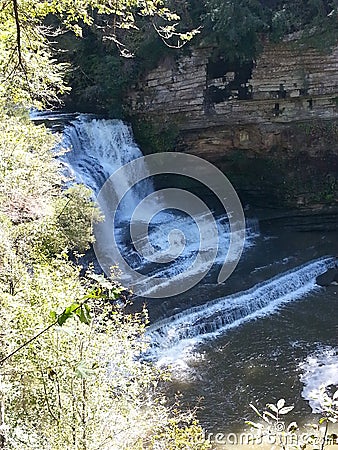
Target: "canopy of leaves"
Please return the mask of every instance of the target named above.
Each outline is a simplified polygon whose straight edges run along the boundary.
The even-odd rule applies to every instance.
[[[166,6],[165,1],[157,0],[128,0],[112,2],[108,0],[77,0],[76,2],[68,0],[37,1],[33,0],[5,0],[0,7],[0,101],[2,105],[19,104],[27,106],[36,105],[55,105],[61,95],[68,91],[63,79],[67,66],[56,61],[51,45],[54,38],[60,33],[66,30],[70,30],[81,37],[83,27],[92,27],[104,30],[104,39],[112,41],[124,56],[131,56],[123,42],[125,31],[137,29],[136,17],[147,17],[149,21],[161,38],[171,45],[179,46],[191,39],[196,32],[180,33],[175,29],[180,17]]]
[[[296,0],[289,2],[281,0],[241,0],[237,1],[231,0],[205,0],[204,5],[204,11],[200,11],[200,17],[204,18],[205,24],[202,38],[207,42],[215,44],[222,50],[228,60],[239,59],[245,60],[254,59],[260,48],[261,39],[262,35],[275,39],[280,39],[287,34],[317,26],[325,29],[329,24],[333,25],[337,22],[338,12],[338,5],[337,0]]]
[[[228,60],[241,59],[247,60],[252,58],[255,53],[258,42],[258,34],[267,31],[267,20],[265,11],[259,0],[222,1],[216,0],[211,0],[206,3],[206,12],[205,17],[206,23],[206,27],[211,30],[210,34],[208,38],[217,43],[217,47],[221,48],[226,55]]]

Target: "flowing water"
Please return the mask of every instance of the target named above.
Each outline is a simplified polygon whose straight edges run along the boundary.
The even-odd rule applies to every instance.
[[[338,349],[337,286],[321,287],[315,285],[315,278],[335,263],[331,255],[337,255],[337,232],[315,232],[301,233],[272,226],[261,231],[253,211],[247,219],[247,236],[244,251],[238,266],[230,278],[223,284],[216,284],[217,274],[229,247],[229,225],[226,212],[214,212],[220,239],[220,245],[214,265],[205,279],[192,289],[175,297],[147,300],[147,283],[141,301],[146,301],[150,312],[151,322],[147,332],[150,348],[144,357],[162,365],[170,365],[173,373],[172,392],[181,391],[183,404],[201,407],[198,413],[201,422],[209,431],[218,432],[238,431],[243,428],[244,420],[254,418],[248,406],[250,402],[262,407],[282,397],[295,405],[293,416],[305,418],[312,411],[318,411],[318,403],[311,398],[321,384],[329,385],[338,384]],[[134,159],[142,156],[127,125],[117,120],[101,120],[81,115],[76,119],[68,118],[64,131],[64,146],[70,149],[62,158],[69,174],[92,189],[95,197],[109,176],[119,168]],[[197,223],[189,217],[175,210],[167,210],[155,216],[148,227],[149,239],[159,251],[168,250],[168,235],[173,225],[184,235],[184,250],[176,255],[173,247],[174,260],[159,266],[140,257],[136,248],[143,245],[144,236],[140,236],[136,246],[130,240],[129,222],[136,206],[145,197],[154,191],[154,182],[148,179],[134,186],[120,204],[114,229],[119,249],[131,267],[149,276],[165,277],[164,283],[170,284],[170,278],[186,271],[199,248]],[[108,204],[100,204],[105,216],[111,214]],[[112,192],[125,188],[120,184],[111,186]],[[142,169],[147,175],[147,166]],[[179,248],[183,242],[176,242]]]

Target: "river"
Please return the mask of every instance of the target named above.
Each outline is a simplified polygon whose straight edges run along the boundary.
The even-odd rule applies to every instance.
[[[110,218],[109,227],[103,225],[96,229],[98,243],[105,251],[96,248],[99,261],[106,265],[115,263],[109,243],[112,219],[117,249],[132,269],[141,272],[144,277],[138,285],[135,305],[147,302],[151,323],[146,333],[151,347],[144,357],[161,366],[170,366],[173,375],[168,394],[180,391],[182,405],[199,407],[197,414],[203,426],[209,431],[215,433],[237,432],[243,429],[245,420],[254,418],[249,402],[260,408],[283,397],[287,403],[296,405],[291,417],[306,422],[312,411],[318,411],[316,403],[311,397],[321,384],[338,386],[337,298],[338,286],[318,287],[314,279],[335,263],[332,256],[338,254],[337,232],[299,232],[279,226],[273,222],[263,227],[254,210],[246,206],[246,239],[238,265],[230,277],[222,283],[217,283],[217,275],[227,254],[231,230],[227,214],[219,209],[219,205],[209,206],[214,217],[219,237],[219,245],[210,271],[190,289],[172,296],[150,296],[157,286],[149,285],[147,278],[156,277],[157,283],[167,288],[176,276],[186,282],[187,268],[200,250],[199,233],[203,231],[203,214],[197,215],[194,219],[172,207],[152,216],[147,232],[156,251],[163,252],[170,250],[174,256],[160,266],[139,256],[138,249],[144,239],[144,235],[132,241],[129,226],[133,212],[142,199],[156,191],[156,180],[148,179],[135,182],[140,173],[126,173],[110,186],[110,191],[124,193],[124,184],[135,186],[121,200],[116,217],[111,217],[111,209],[106,199],[100,199],[103,212]],[[62,116],[50,114],[47,118],[57,129],[63,121],[64,146],[71,150],[62,157],[65,169],[70,176],[89,186],[97,197],[102,187],[111,174],[131,161],[142,158],[142,154],[134,142],[129,127],[119,121],[96,119],[90,116]],[[173,225],[177,232],[172,243],[167,238]],[[207,240],[204,252],[208,255],[212,242]],[[203,264],[194,267],[195,273],[203,273]],[[144,164],[139,171],[146,177],[148,168]],[[128,273],[121,280],[128,286]]]

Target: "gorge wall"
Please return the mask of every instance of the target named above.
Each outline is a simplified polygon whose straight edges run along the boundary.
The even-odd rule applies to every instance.
[[[251,64],[230,63],[223,57],[211,58],[212,48],[193,49],[189,55],[164,59],[157,68],[146,74],[129,96],[129,107],[134,117],[141,123],[152,123],[153,129],[163,136],[173,126],[178,132],[175,149],[203,157],[218,166],[230,179],[243,201],[258,206],[280,207],[284,206],[315,210],[324,205],[326,210],[338,205],[338,185],[337,181],[338,165],[338,44],[325,54],[314,48],[309,48],[294,41],[286,41],[278,44],[266,43],[259,59]]]

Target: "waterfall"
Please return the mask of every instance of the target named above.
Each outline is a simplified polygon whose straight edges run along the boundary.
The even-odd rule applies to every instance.
[[[199,236],[203,231],[203,248],[205,253],[214,251],[215,239],[208,221],[204,221],[203,214],[192,217],[174,209],[170,210],[164,206],[159,214],[151,216],[152,205],[143,203],[140,217],[136,221],[147,223],[150,216],[147,234],[140,232],[131,239],[129,226],[134,212],[139,204],[155,191],[140,150],[134,141],[130,128],[120,120],[110,120],[96,119],[91,116],[79,115],[76,119],[68,122],[63,131],[63,147],[69,150],[61,157],[72,179],[91,188],[99,203],[100,208],[106,220],[95,228],[96,241],[95,250],[103,268],[108,268],[118,264],[123,273],[121,281],[127,286],[132,286],[145,295],[150,295],[162,285],[169,293],[173,278],[183,283],[188,279],[195,279],[196,274],[203,273],[205,266],[203,262],[193,265],[200,247]],[[225,213],[215,218],[219,239],[219,249],[214,264],[221,266],[229,250],[230,236],[229,219]],[[151,259],[149,241],[157,253],[165,254],[169,262],[156,264]],[[110,177],[113,173],[135,160],[142,162],[134,174],[132,168],[117,176]],[[139,283],[133,282],[129,275],[128,267],[146,274]],[[252,240],[257,234],[257,222],[253,228],[250,221],[246,245],[248,249],[252,244]],[[128,191],[119,204],[116,214],[112,207],[112,198],[118,198]],[[168,237],[174,227],[178,232],[168,246]],[[118,257],[120,253],[128,266]],[[116,253],[115,242],[120,250]],[[112,235],[116,241],[111,245]],[[104,196],[102,188],[105,184]]]
[[[85,115],[81,115],[76,119],[65,126],[63,133],[63,141],[62,146],[70,150],[63,156],[63,160],[66,164],[70,173],[78,183],[82,183],[91,188],[96,196],[106,180],[118,169],[132,160],[143,157],[142,153],[134,141],[130,128],[120,120],[114,120],[94,119]],[[153,191],[152,181],[148,179],[138,183],[137,187],[129,191],[121,205],[120,220],[128,220],[141,200]],[[118,179],[118,183],[114,183],[113,177],[111,191],[117,193],[123,191],[125,186],[132,184],[128,178],[124,180]],[[105,215],[110,214],[109,205],[99,205]],[[143,173],[147,173],[146,166]],[[131,180],[133,174],[129,174]]]
[[[323,334],[324,353],[313,353],[313,340],[321,337],[311,329],[312,314],[318,312],[317,298],[323,310],[323,323],[334,310],[334,305],[327,309],[323,308],[326,301],[334,300],[335,291],[325,290],[315,285],[315,278],[333,265],[333,258],[312,259],[335,249],[334,237],[294,235],[289,232],[278,235],[278,227],[267,230],[266,235],[260,236],[259,221],[254,218],[246,219],[246,232],[244,253],[233,277],[223,284],[216,284],[219,271],[227,257],[230,239],[233,235],[229,220],[232,209],[221,209],[219,203],[210,201],[212,193],[204,198],[215,220],[218,234],[218,249],[212,268],[195,288],[170,296],[173,279],[178,278],[185,284],[189,278],[193,279],[198,271],[203,272],[209,251],[215,248],[212,229],[199,211],[193,218],[177,207],[164,208],[148,222],[142,219],[144,199],[155,193],[153,181],[146,175],[153,172],[144,165],[138,167],[138,178],[132,172],[123,172],[123,176],[111,181],[111,195],[125,191],[125,186],[134,185],[122,201],[112,227],[103,229],[103,233],[114,233],[121,253],[131,268],[145,276],[138,284],[122,269],[121,283],[128,288],[132,286],[141,299],[135,299],[134,305],[147,302],[152,323],[145,329],[149,347],[141,358],[154,361],[159,365],[170,365],[175,377],[186,380],[191,375],[193,384],[185,384],[194,395],[205,396],[207,408],[212,414],[212,419],[221,418],[220,426],[231,421],[227,416],[229,410],[245,410],[247,399],[242,392],[247,383],[252,383],[252,391],[255,398],[261,398],[261,382],[271,383],[268,370],[255,371],[270,358],[276,362],[272,370],[276,372],[276,386],[282,384],[288,386],[295,380],[294,364],[303,354],[303,397],[311,402],[314,411],[318,411],[318,404],[312,400],[312,394],[319,384],[329,385],[337,382],[338,361],[333,332]],[[63,133],[63,147],[70,150],[60,157],[73,181],[89,186],[105,217],[111,218],[113,211],[108,202],[98,196],[111,175],[134,160],[143,160],[141,152],[133,140],[131,128],[119,120],[102,120],[90,115],[39,114],[33,120],[47,123],[52,130]],[[297,314],[297,305],[293,304],[293,316],[287,312],[275,320],[270,316],[274,326],[257,326],[262,333],[252,338],[247,333],[255,334],[256,328],[254,324],[247,329],[243,324],[276,313],[284,306],[308,297],[310,301],[306,304],[307,314]],[[171,261],[159,263],[147,259],[154,252],[165,253]],[[141,213],[136,220],[136,234],[131,242],[130,224],[135,221],[133,214],[136,207]],[[265,343],[261,336],[268,336],[273,328],[280,343],[275,350],[274,339]],[[203,253],[207,256],[194,265],[201,241],[200,235],[203,235]],[[157,287],[166,289],[167,298],[150,297]],[[114,265],[114,255],[110,253],[103,235],[102,240],[110,262]],[[284,327],[285,319],[295,325],[291,336],[289,327]],[[297,352],[289,343],[300,340]],[[167,186],[169,177],[157,185]],[[140,223],[148,223],[147,234]],[[167,166],[163,164],[163,173],[177,173],[167,171]],[[233,338],[227,334],[230,329],[235,331]],[[220,395],[224,401],[215,402],[215,398]],[[100,258],[95,266],[100,270]],[[209,395],[205,395],[206,380]],[[238,400],[239,408],[232,408]],[[133,184],[135,178],[143,180]],[[309,348],[312,354],[306,359]],[[93,257],[92,251],[85,258]],[[241,351],[243,340],[246,348]],[[229,344],[229,351],[222,351]]]
[[[217,299],[197,307],[191,308],[154,324],[148,328],[148,334],[151,347],[148,353],[149,358],[157,359],[167,363],[173,360],[185,350],[209,339],[215,338],[230,329],[238,326],[246,321],[274,313],[281,305],[300,299],[314,289],[320,289],[315,284],[315,278],[326,270],[334,262],[333,258],[323,258],[311,262],[259,284],[248,290]]]

